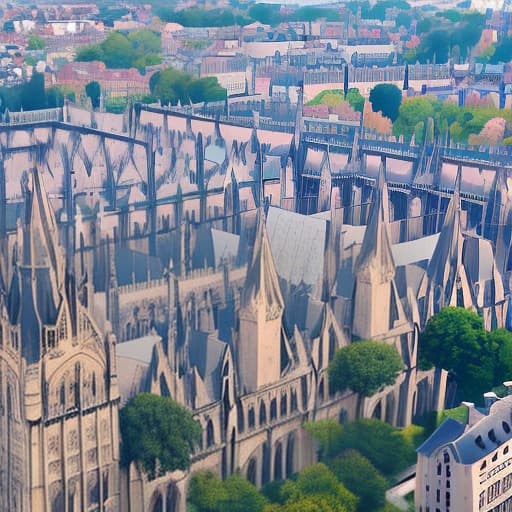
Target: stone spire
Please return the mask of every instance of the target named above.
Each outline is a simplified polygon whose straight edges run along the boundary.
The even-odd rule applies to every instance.
[[[284,308],[284,301],[282,296],[266,230],[264,209],[259,209],[256,237],[251,260],[248,265],[246,280],[241,299],[240,318],[240,327],[238,347],[238,360],[242,382],[242,387],[249,392],[254,391],[264,385],[280,380],[282,370],[281,363],[283,355],[289,348],[286,343],[282,331],[282,319]]]
[[[383,164],[381,164],[375,192],[375,199],[370,214],[368,223],[363,240],[360,253],[356,265],[356,273],[361,273],[376,272],[378,277],[384,281],[394,277],[395,269],[395,265],[393,259],[388,229],[389,217],[389,205],[388,192],[385,175],[385,169]]]
[[[248,267],[246,280],[244,290],[242,296],[242,303],[243,307],[258,306],[263,304],[266,308],[267,316],[281,313],[284,308],[284,303],[279,284],[277,273],[271,251],[265,220],[265,215],[261,207],[258,213],[258,218],[255,242],[252,257]]]
[[[464,240],[462,233],[460,217],[461,202],[460,198],[461,166],[459,166],[454,188],[454,192],[447,209],[442,229],[424,278],[420,292],[420,299],[424,295],[423,312],[423,322],[426,323],[430,317],[437,313],[443,308],[450,305],[455,306],[470,307],[472,303],[471,292],[462,260],[462,256]]]
[[[56,346],[58,342],[56,328],[64,310],[68,310],[64,286],[65,263],[58,246],[56,221],[38,172],[34,169],[25,176],[24,188],[26,196],[26,205],[25,222],[20,233],[18,260],[19,305],[17,322],[21,324],[21,333],[23,352],[29,364],[36,362],[45,351]]]
[[[406,321],[402,306],[394,280],[395,274],[395,268],[388,229],[388,217],[389,205],[384,163],[380,169],[373,203],[361,248],[355,267],[355,282],[353,300],[353,321],[352,332],[354,337],[361,339],[383,338],[395,327],[397,323]]]

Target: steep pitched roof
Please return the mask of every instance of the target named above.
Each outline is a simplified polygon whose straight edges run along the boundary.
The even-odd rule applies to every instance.
[[[395,274],[395,267],[388,230],[389,212],[388,192],[386,183],[384,166],[381,165],[375,193],[375,200],[372,206],[369,220],[362,243],[361,250],[356,263],[356,274],[369,271],[373,271],[377,273],[382,281],[386,281]]]
[[[272,311],[282,311],[284,308],[284,303],[272,254],[265,222],[265,214],[261,208],[258,214],[256,236],[251,260],[248,266],[246,281],[242,297],[244,307],[254,303],[265,303],[267,312]]]

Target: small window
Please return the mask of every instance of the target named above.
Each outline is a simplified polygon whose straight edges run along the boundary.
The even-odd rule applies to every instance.
[[[479,434],[475,440],[475,443],[479,448],[484,449],[485,449],[485,443],[484,443],[482,438]]]
[[[480,467],[480,470],[484,470],[486,467],[486,461],[484,460]]]
[[[498,456],[498,452],[496,452],[492,458],[492,462],[495,462],[497,460]]]
[[[503,453],[506,454],[508,454],[509,450],[509,448],[507,445],[504,449]]]
[[[511,430],[509,424],[507,422],[503,421],[502,423],[502,427],[505,433],[509,434]]]

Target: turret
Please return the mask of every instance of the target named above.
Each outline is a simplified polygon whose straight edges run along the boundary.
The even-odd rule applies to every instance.
[[[385,166],[381,164],[374,200],[360,251],[355,268],[355,282],[353,298],[353,323],[352,332],[354,337],[361,339],[368,339],[381,337],[394,328],[397,322],[405,318],[394,279],[395,275],[395,268],[388,229],[389,213],[388,191],[385,176]]]
[[[284,303],[280,288],[266,228],[264,210],[259,208],[255,242],[251,259],[248,266],[246,281],[242,295],[242,302],[240,312],[240,329],[238,358],[242,385],[249,392],[253,391],[264,385],[279,380],[281,373],[281,332]]]

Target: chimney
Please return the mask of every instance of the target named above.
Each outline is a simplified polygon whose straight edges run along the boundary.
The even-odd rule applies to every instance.
[[[506,387],[507,391],[507,395],[512,395],[512,381],[505,381],[504,383],[503,381],[503,386]]]
[[[483,394],[484,398],[484,405],[487,412],[488,414],[489,412],[491,407],[498,399],[497,395],[493,392],[487,392]]]

